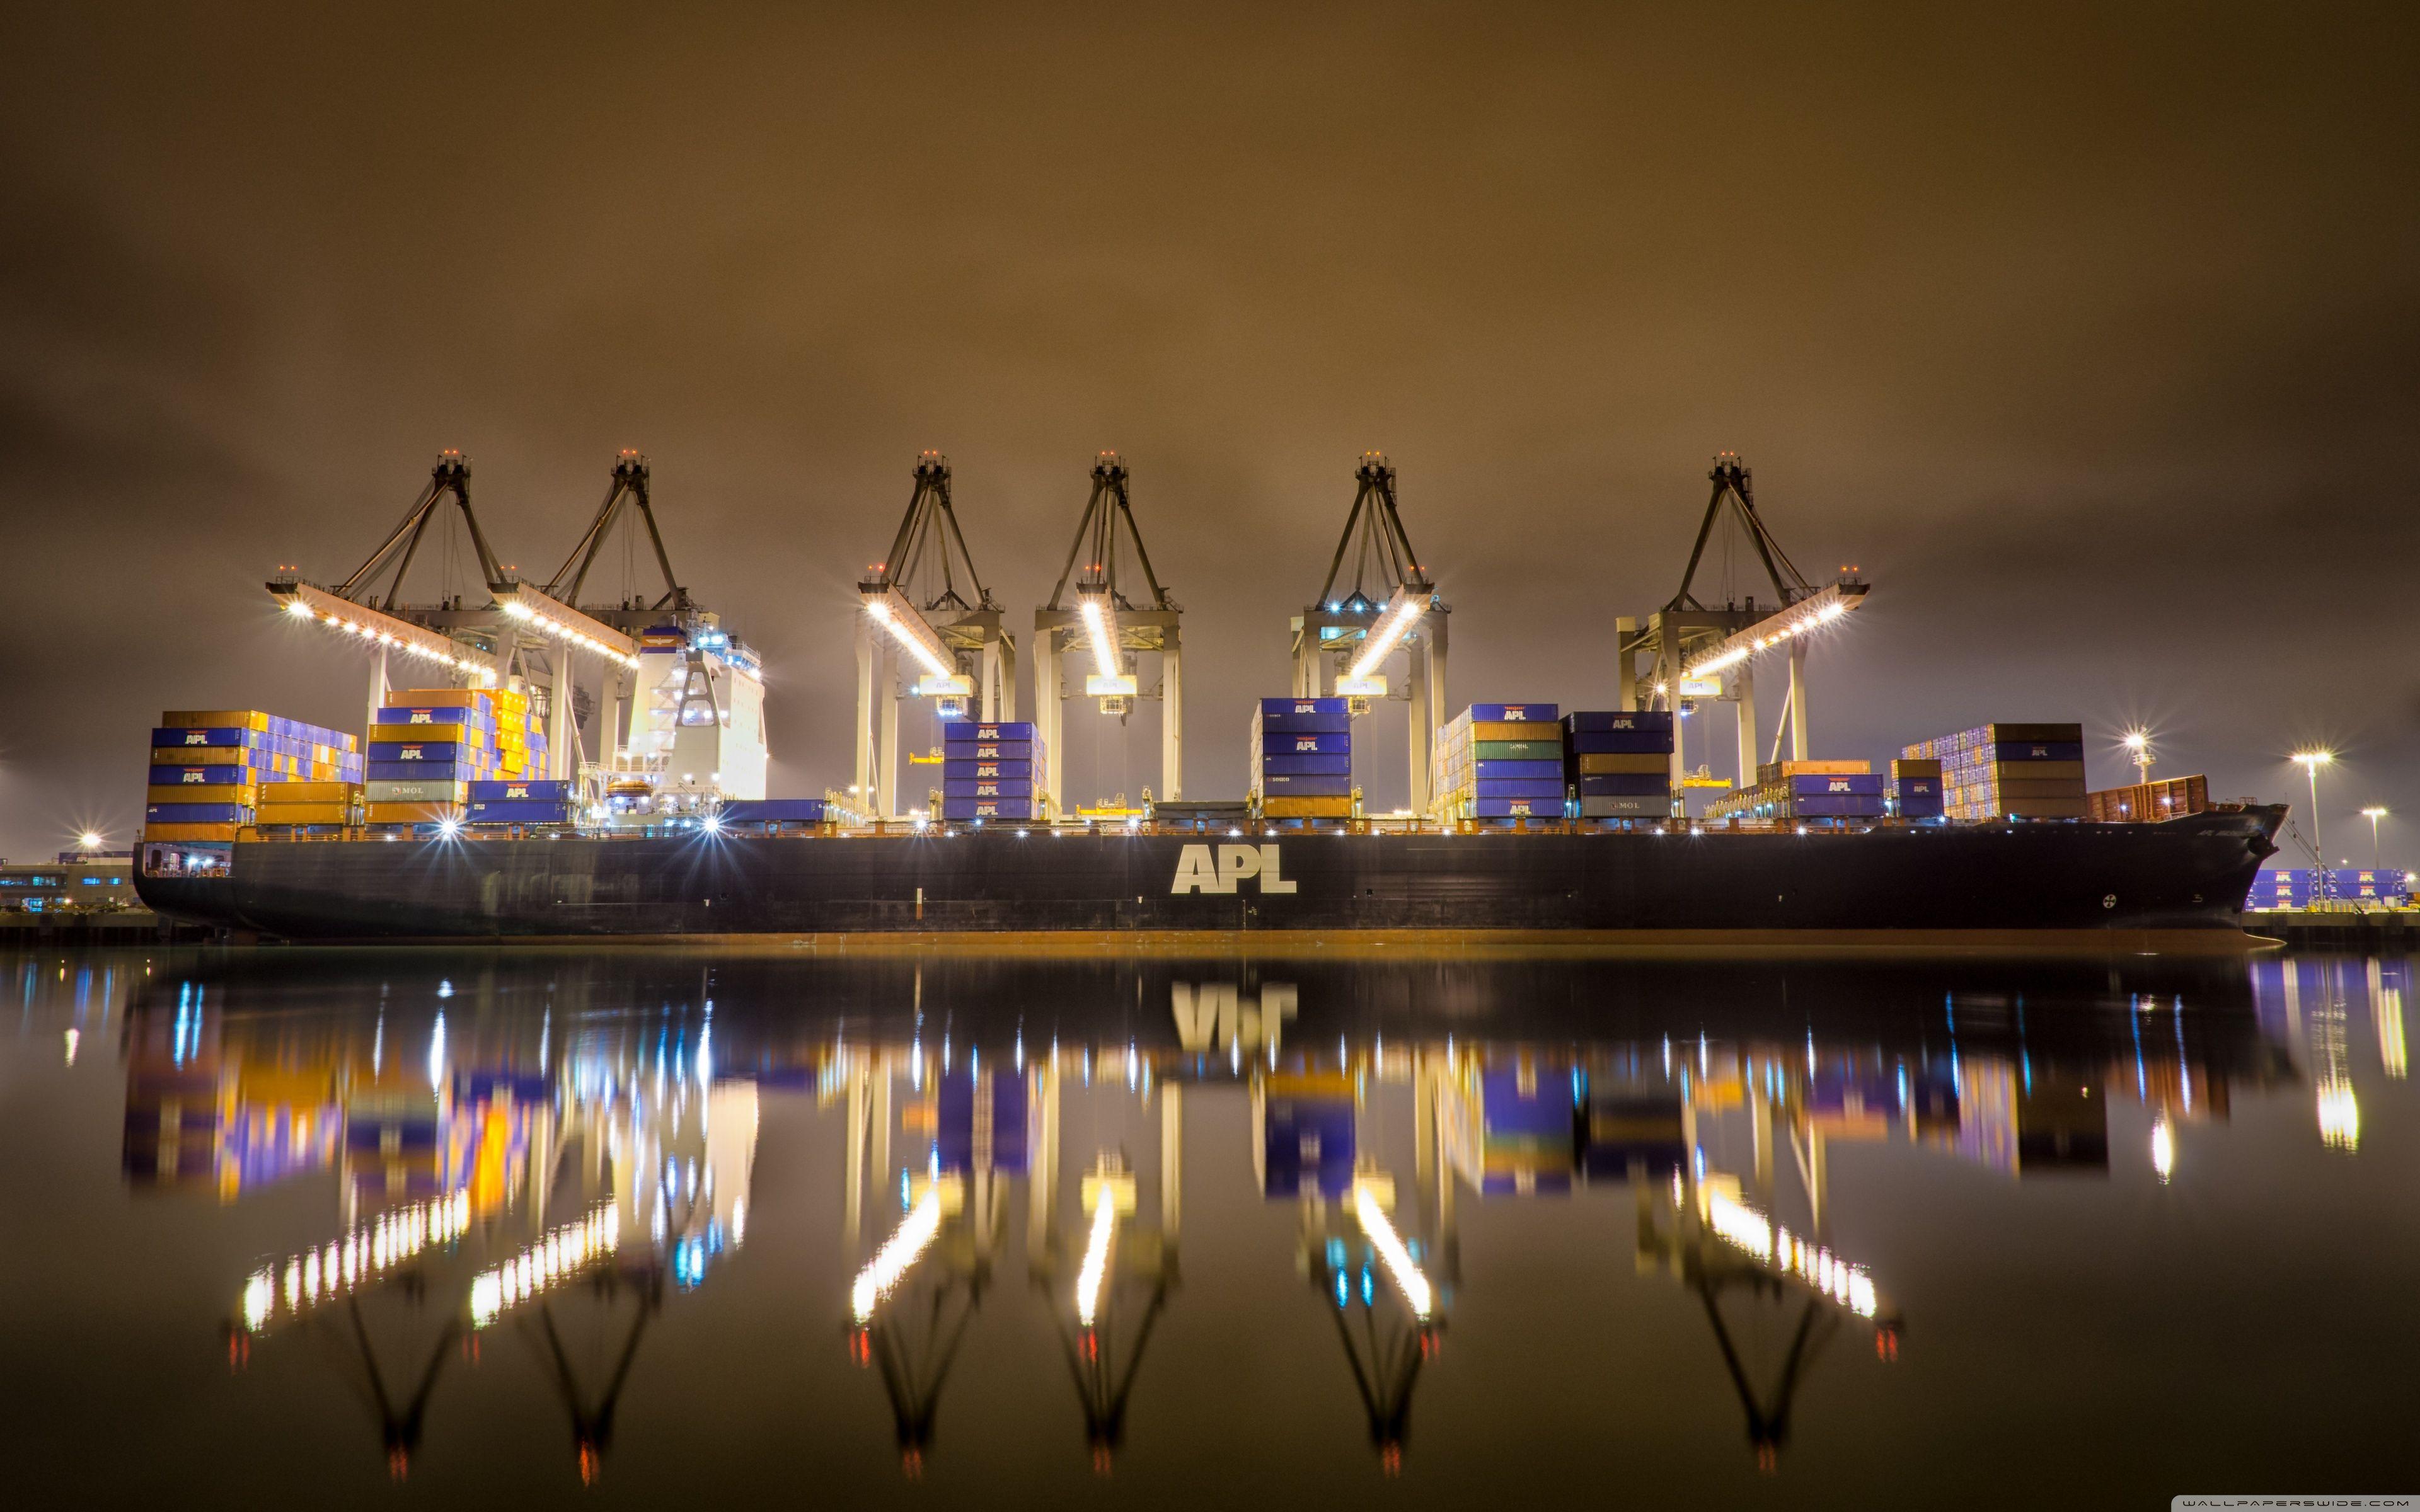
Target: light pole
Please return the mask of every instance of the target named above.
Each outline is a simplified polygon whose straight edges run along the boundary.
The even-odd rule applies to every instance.
[[[2312,844],[2318,863],[2317,880],[2321,902],[2325,901],[2327,872],[2320,834],[2320,823],[2316,784],[2317,770],[2333,763],[2333,753],[2322,748],[2294,753],[2291,759],[2305,767],[2309,780],[2312,805]]]
[[[2127,732],[2123,738],[2123,743],[2138,769],[2138,784],[2149,785],[2149,771],[2154,760],[2150,748],[2150,738],[2148,731],[2139,728]]]
[[[2380,821],[2391,811],[2381,806],[2371,806],[2361,810],[2363,816],[2370,820],[2373,830],[2373,869],[2381,869],[2379,830]]]

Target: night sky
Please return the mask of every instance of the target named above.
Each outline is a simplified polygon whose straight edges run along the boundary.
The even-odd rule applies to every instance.
[[[1187,613],[1188,796],[1241,796],[1249,700],[1287,690],[1287,619],[1317,591],[1367,448],[1394,460],[1410,534],[1453,609],[1450,699],[1610,704],[1612,618],[1652,611],[1676,586],[1717,450],[1743,454],[1768,521],[1810,577],[1861,564],[1872,599],[1811,661],[1816,755],[1887,757],[1903,742],[1993,719],[2085,721],[2094,786],[2124,779],[2116,735],[2139,719],[2160,736],[2159,776],[2208,772],[2213,796],[2302,797],[2288,750],[2323,740],[2340,755],[2321,792],[2330,855],[2369,858],[2362,804],[2389,804],[2388,860],[2420,860],[2420,708],[2411,579],[2420,395],[2420,30],[2409,8],[2129,7],[1649,12],[1394,4],[1372,8],[1099,7],[1059,16],[894,5],[850,12],[504,8],[10,7],[0,21],[0,424],[11,594],[0,743],[0,855],[41,857],[87,823],[127,844],[140,817],[146,732],[163,707],[251,706],[357,728],[361,656],[279,617],[259,584],[284,562],[333,582],[368,555],[449,445],[471,455],[481,518],[504,559],[543,580],[596,509],[616,448],[644,450],[680,577],[767,656],[778,795],[848,781],[855,575],[887,548],[921,447],[950,455],[960,514],[985,577],[1024,631],[1061,566],[1099,448],[1124,453],[1153,558]],[[1068,706],[1070,797],[1156,783],[1156,709],[1130,730]],[[1401,704],[1362,737],[1373,806],[1402,801]],[[1732,765],[1727,705],[1691,721],[1689,764]]]

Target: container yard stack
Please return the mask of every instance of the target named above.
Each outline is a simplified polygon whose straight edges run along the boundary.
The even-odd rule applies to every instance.
[[[2082,728],[2076,723],[1994,723],[1908,746],[1901,756],[1942,763],[1945,814],[1953,820],[1974,823],[2010,818],[2079,820],[2086,814]]]
[[[263,805],[278,814],[277,825],[342,825],[349,821],[355,787],[363,777],[361,747],[352,735],[256,710],[166,711],[152,735],[147,793],[146,839],[171,841],[233,841],[239,826],[254,825]]]
[[[1263,698],[1255,707],[1250,731],[1249,798],[1265,821],[1344,820],[1352,815],[1353,797],[1351,715],[1345,698]]]
[[[1892,761],[1888,795],[1890,811],[1902,820],[1915,821],[1940,820],[1945,816],[1942,768],[1938,759],[1902,758]]]
[[[943,738],[943,820],[979,822],[1001,820],[1030,822],[1040,816],[1040,799],[1047,785],[1047,754],[1032,721],[979,723],[953,720],[940,726]]]
[[[1549,703],[1476,703],[1457,716],[1439,732],[1433,764],[1437,790],[1435,808],[1441,819],[1495,822],[1560,819],[1564,814],[1565,778],[1564,741],[1558,705]]]
[[[1669,779],[1674,717],[1669,711],[1575,712],[1563,717],[1563,772],[1566,790],[1582,819],[1607,820],[1668,817],[1671,810]]]
[[[2086,795],[2086,818],[2099,823],[2155,822],[2205,811],[2210,808],[2206,777],[2195,775],[2090,792]]]
[[[2245,903],[2246,908],[2260,910],[2305,910],[2325,903],[2357,903],[2397,906],[2409,904],[2412,891],[2410,874],[2401,871],[2336,869],[2322,874],[2316,869],[2266,869],[2257,873]]]
[[[369,731],[365,820],[372,828],[458,823],[463,818],[472,782],[502,779],[496,706],[488,689],[440,688],[398,691],[390,695],[393,703],[380,709]]]
[[[1872,772],[1869,761],[1827,759],[1780,762],[1760,765],[1756,786],[1726,795],[1708,807],[1708,819],[1745,818],[1792,823],[1873,820],[1885,813],[1884,779]]]

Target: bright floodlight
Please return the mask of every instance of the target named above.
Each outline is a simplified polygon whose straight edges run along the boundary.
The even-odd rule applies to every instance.
[[[83,849],[89,850],[99,849],[103,843],[103,837],[96,831],[86,830],[80,837],[80,844]]]
[[[2123,744],[2131,750],[2140,753],[2148,748],[2149,742],[2148,733],[2138,729],[2127,733],[2123,738]]]
[[[2362,815],[2375,820],[2389,816],[2390,810],[2382,807],[2367,807],[2361,810]]]
[[[1362,653],[1351,669],[1349,676],[1356,681],[1371,678],[1384,663],[1388,656],[1429,606],[1429,594],[1406,587],[1398,589],[1373,628],[1366,634]]]
[[[2334,752],[2324,749],[2295,752],[2290,760],[2313,768],[2333,764]]]

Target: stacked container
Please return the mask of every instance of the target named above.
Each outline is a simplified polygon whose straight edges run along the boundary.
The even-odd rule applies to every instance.
[[[2206,777],[2195,775],[2091,792],[2086,795],[2086,818],[2101,823],[2151,823],[2204,811],[2209,806]]]
[[[1889,796],[1891,811],[1902,820],[1936,820],[1945,816],[1942,768],[1938,759],[1902,758],[1891,762]]]
[[[1032,821],[1040,815],[1040,800],[1047,790],[1047,757],[1032,722],[952,722],[943,723],[943,819],[954,821]]]
[[[549,749],[544,732],[532,721],[530,700],[525,693],[491,688],[442,688],[392,691],[389,704],[380,709],[369,733],[365,820],[371,825],[428,824],[462,819],[473,797],[472,784],[533,780],[547,769]],[[496,797],[486,802],[553,802],[557,800]],[[494,819],[491,823],[542,823],[566,821]]]
[[[1294,820],[1350,818],[1353,790],[1350,710],[1344,698],[1263,698],[1256,706],[1251,723],[1249,793],[1264,819]]]
[[[1450,820],[1560,819],[1564,813],[1564,742],[1558,705],[1550,703],[1481,703],[1469,706],[1439,732],[1433,764],[1438,816]]]
[[[2252,909],[2306,909],[2320,902],[2370,902],[2392,904],[2408,903],[2411,892],[2410,874],[2405,872],[2342,868],[2327,871],[2323,881],[2317,869],[2265,869],[2258,872],[2244,905]]]
[[[2077,723],[1995,723],[1905,747],[1902,757],[1941,762],[1946,815],[1963,822],[1983,822],[2004,818],[2082,819],[2086,811],[2082,729]]]
[[[359,743],[349,734],[255,710],[166,711],[152,733],[147,795],[146,838],[160,841],[233,841],[238,826],[254,824],[262,801],[288,811],[320,805],[323,793],[334,791],[335,825],[348,822],[350,805],[349,785],[360,782],[364,771]],[[279,788],[296,786],[295,800],[279,804]],[[307,822],[287,816],[282,824]]]
[[[1671,814],[1670,764],[1673,741],[1673,716],[1669,711],[1575,712],[1562,718],[1563,776],[1567,792],[1583,819],[1662,818]]]
[[[1709,819],[1751,818],[1778,822],[1877,819],[1884,815],[1884,779],[1872,772],[1869,762],[1828,759],[1783,762],[1760,765],[1757,785],[1724,796],[1708,807]]]

